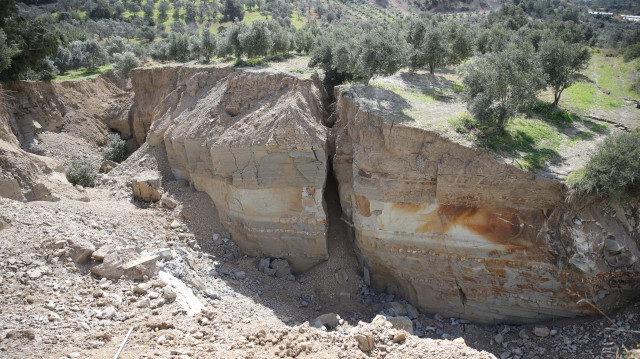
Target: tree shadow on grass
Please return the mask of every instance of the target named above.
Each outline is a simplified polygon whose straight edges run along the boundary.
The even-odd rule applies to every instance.
[[[412,108],[412,105],[404,98],[395,92],[375,86],[366,86],[359,84],[351,86],[351,94],[355,95],[361,103],[362,103],[366,106],[367,110],[384,118],[388,118],[391,114],[394,116],[393,120],[395,124],[414,121],[413,119],[405,114],[406,111]]]
[[[553,108],[552,104],[538,100],[537,102],[525,110],[526,114],[532,117],[540,120],[555,127],[573,139],[586,140],[593,137],[576,126],[578,124],[583,125],[593,132],[602,134],[608,132],[608,126],[603,124],[598,123],[592,120],[560,108]]]
[[[594,81],[588,77],[582,74],[576,74],[575,76],[574,74],[574,79],[578,82],[583,82],[590,83],[594,84],[596,82]]]
[[[513,133],[506,132],[489,134],[485,136],[486,146],[495,152],[499,152],[516,157],[521,157],[522,161],[514,160],[520,168],[535,172],[543,168],[546,162],[555,158],[560,158],[560,154],[556,151],[550,148],[538,147],[535,139],[522,130],[518,130]]]
[[[426,73],[402,72],[400,77],[404,83],[411,87],[419,89],[424,95],[441,102],[453,102],[457,100],[457,96],[456,95],[462,92],[462,86],[442,76]]]

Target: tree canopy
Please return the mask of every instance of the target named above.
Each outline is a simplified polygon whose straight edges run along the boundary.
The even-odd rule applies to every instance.
[[[509,120],[515,116],[517,110],[523,106],[531,103],[536,100],[536,95],[545,85],[543,74],[532,54],[534,49],[530,43],[517,44],[513,42],[506,50],[485,54],[474,59],[466,66],[463,81],[468,111],[485,124],[502,132]]]
[[[541,69],[546,79],[547,85],[553,90],[554,96],[553,107],[556,107],[563,91],[574,83],[575,79],[579,72],[585,69],[589,62],[591,55],[588,49],[579,44],[575,44],[567,43],[561,40],[552,38],[542,42],[538,53]]]

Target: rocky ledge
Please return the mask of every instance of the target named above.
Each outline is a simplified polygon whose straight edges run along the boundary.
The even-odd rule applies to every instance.
[[[385,104],[393,100],[395,94],[375,87],[352,86],[349,91],[336,91],[337,100],[336,146],[334,163],[344,215],[353,223],[356,245],[365,268],[365,276],[374,288],[403,295],[421,310],[482,322],[529,322],[552,318],[594,314],[624,303],[638,285],[638,243],[640,231],[638,206],[622,206],[590,199],[580,206],[568,204],[561,182],[539,178],[534,174],[500,162],[481,151],[456,144],[431,131],[414,127],[410,118],[388,109]]]

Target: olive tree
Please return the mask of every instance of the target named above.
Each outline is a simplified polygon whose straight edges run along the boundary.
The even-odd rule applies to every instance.
[[[246,28],[240,33],[238,38],[242,48],[249,58],[260,56],[266,56],[273,46],[273,42],[271,32],[268,27],[268,24],[266,20],[256,20],[250,25],[252,26]]]
[[[114,54],[115,62],[113,68],[114,73],[121,78],[129,78],[129,72],[140,65],[138,58],[131,52],[126,52],[122,54]]]
[[[243,22],[235,21],[226,29],[221,38],[221,42],[218,46],[221,57],[222,56],[234,55],[236,58],[236,60],[239,60],[244,52],[244,50],[240,41],[240,35],[245,32],[248,25]]]
[[[201,34],[202,54],[207,63],[213,55],[214,56],[216,49],[216,43],[215,39],[211,33],[210,28],[206,27],[202,30]]]
[[[409,58],[409,64],[413,69],[424,66],[428,66],[430,73],[434,74],[435,68],[450,65],[458,64],[471,56],[472,50],[472,43],[470,34],[465,28],[453,21],[445,22],[439,22],[429,18],[411,18],[408,27],[406,34],[406,40],[411,46]]]
[[[85,56],[86,64],[89,69],[94,69],[98,66],[106,62],[108,58],[107,51],[95,40],[91,39],[84,42],[83,49]]]
[[[545,85],[543,74],[533,55],[533,48],[531,44],[526,43],[519,46],[513,43],[505,51],[489,53],[476,58],[465,67],[463,81],[465,92],[465,98],[469,112],[485,125],[502,132],[510,119],[514,117],[518,109],[535,101],[536,95]]]
[[[401,32],[377,22],[369,22],[356,25],[350,22],[346,22],[340,26],[333,27],[328,33],[319,35],[311,54],[310,66],[321,66],[329,76],[335,76],[336,82],[351,78],[360,79],[366,86],[375,75],[390,75],[396,72],[404,65],[407,54],[407,46]]]
[[[556,107],[563,91],[574,83],[577,74],[586,68],[589,62],[591,55],[588,49],[579,44],[570,44],[558,39],[549,39],[542,42],[539,48],[538,55],[541,69],[546,79],[546,85],[552,89],[554,94],[554,98],[553,107]]]

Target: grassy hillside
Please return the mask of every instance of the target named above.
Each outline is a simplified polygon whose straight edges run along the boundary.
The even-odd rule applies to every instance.
[[[562,175],[568,174],[572,169],[583,165],[587,155],[595,145],[607,135],[618,130],[616,126],[636,127],[640,119],[640,111],[629,99],[640,100],[640,95],[630,89],[634,74],[633,70],[638,66],[640,59],[633,62],[624,62],[621,57],[607,57],[599,49],[594,49],[594,53],[587,69],[579,76],[579,80],[562,94],[558,110],[552,108],[553,95],[547,91],[540,95],[538,103],[521,113],[506,126],[504,133],[492,133],[483,130],[467,112],[460,94],[463,90],[459,76],[451,69],[443,69],[434,76],[424,72],[401,72],[395,76],[375,79],[373,85],[400,95],[407,103],[399,112],[414,120],[410,125],[436,131],[458,142],[474,147],[483,148],[520,167],[534,172],[550,168]]]

